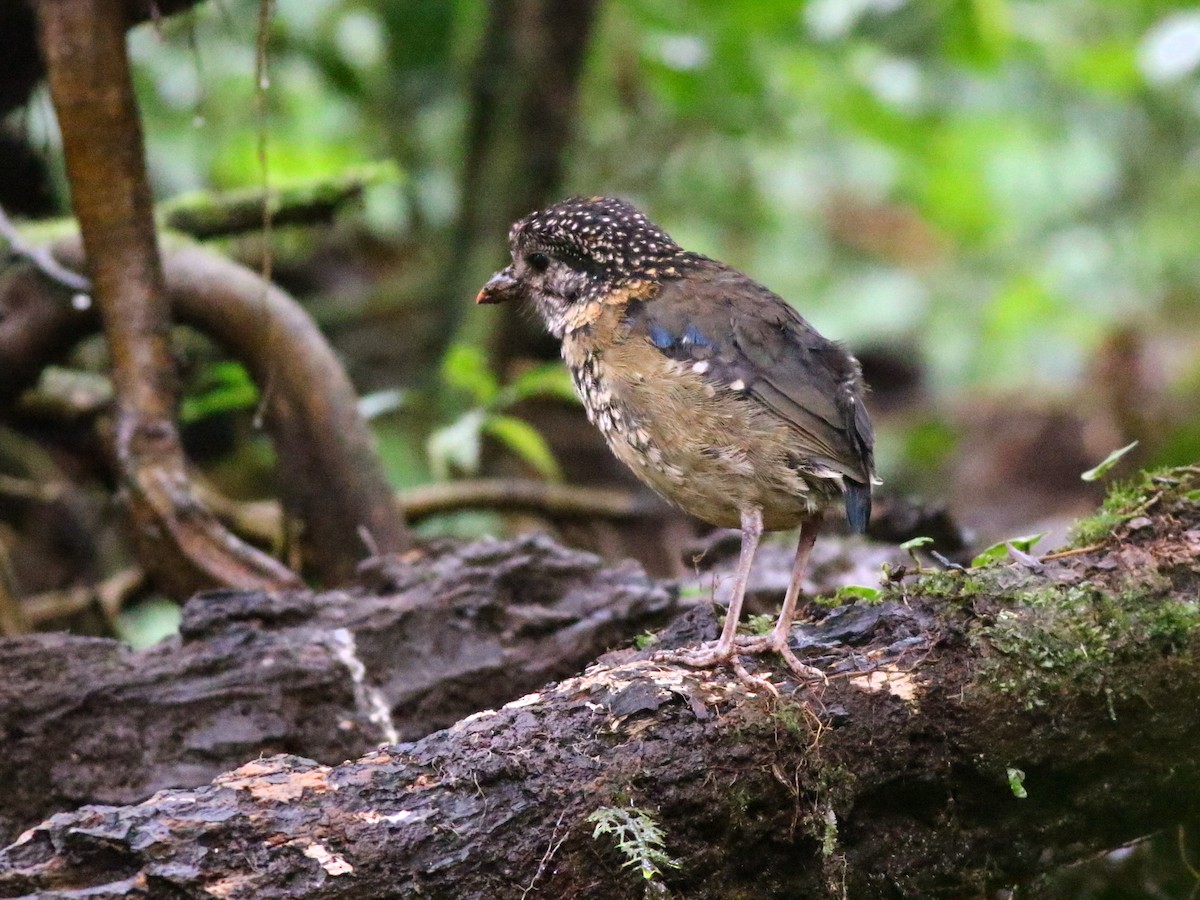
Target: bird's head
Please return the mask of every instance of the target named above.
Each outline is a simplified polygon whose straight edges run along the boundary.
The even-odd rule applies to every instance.
[[[560,339],[568,329],[572,310],[580,304],[598,301],[635,282],[679,277],[681,265],[701,257],[683,251],[670,237],[633,206],[617,198],[571,198],[524,217],[513,225],[509,235],[512,263],[492,277],[475,298],[477,303],[495,303],[524,298],[531,300],[550,332]]]

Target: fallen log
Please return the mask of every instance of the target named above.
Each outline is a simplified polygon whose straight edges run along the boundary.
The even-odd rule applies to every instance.
[[[485,706],[503,703],[579,668],[635,633],[659,625],[677,608],[674,593],[648,579],[635,565],[605,569],[596,556],[560,547],[544,537],[430,548],[398,560],[380,559],[365,577],[372,587],[330,593],[225,591],[200,595],[186,605],[180,637],[137,653],[115,641],[47,633],[0,641],[0,833],[5,841],[53,812],[89,803],[136,803],[160,789],[197,786],[259,754],[296,753],[330,764],[357,756],[381,743],[419,738]]]
[[[333,768],[289,755],[253,761],[197,790],[162,792],[133,807],[92,807],[56,815],[0,852],[0,896],[111,897],[636,897],[653,890],[663,897],[962,896],[1027,882],[1047,871],[1170,825],[1200,800],[1198,636],[1200,632],[1200,479],[1190,469],[1128,489],[1102,516],[1113,535],[1100,549],[1044,561],[1017,552],[1013,562],[931,575],[887,589],[880,603],[843,606],[793,634],[798,651],[829,674],[827,682],[794,685],[767,663],[781,696],[753,690],[722,671],[694,671],[630,649],[611,655],[584,673],[412,743],[390,745]],[[662,645],[695,640],[717,626],[698,609],[661,636]]]

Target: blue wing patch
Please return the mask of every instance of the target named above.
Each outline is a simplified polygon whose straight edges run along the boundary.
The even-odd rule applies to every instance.
[[[684,331],[682,336],[680,342],[684,344],[690,344],[698,346],[711,347],[713,343],[701,333],[695,324],[688,326]]]
[[[654,324],[649,327],[648,335],[651,342],[654,346],[660,350],[667,350],[676,344],[676,340],[669,330],[659,324]]]
[[[670,329],[659,323],[650,324],[647,332],[650,342],[658,349],[664,351],[682,347],[700,347],[709,348],[713,347],[713,342],[703,335],[695,325],[690,325],[684,329],[682,335],[676,336]]]

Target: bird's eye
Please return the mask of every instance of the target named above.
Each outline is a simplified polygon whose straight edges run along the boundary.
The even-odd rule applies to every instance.
[[[538,272],[543,272],[547,270],[550,264],[550,259],[548,255],[540,252],[533,252],[526,257],[526,261],[531,268]]]

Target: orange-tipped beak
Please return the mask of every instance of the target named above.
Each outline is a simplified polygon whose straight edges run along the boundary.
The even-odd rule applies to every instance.
[[[476,298],[476,304],[490,304],[501,303],[514,298],[517,294],[518,281],[513,275],[511,266],[495,273],[479,292]]]

